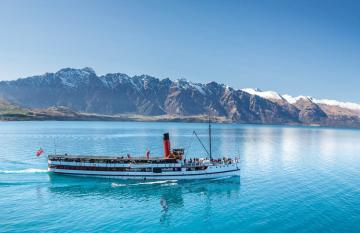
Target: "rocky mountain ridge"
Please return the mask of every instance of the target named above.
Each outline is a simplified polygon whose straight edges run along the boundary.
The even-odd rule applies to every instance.
[[[180,79],[173,81],[168,78],[160,79],[147,75],[131,76],[121,73],[115,73],[98,76],[93,69],[87,67],[82,69],[65,68],[57,72],[24,78],[12,81],[0,81],[0,98],[17,106],[28,109],[47,109],[53,107],[64,106],[78,113],[107,115],[132,114],[147,116],[175,115],[180,117],[203,115],[210,115],[225,118],[230,122],[241,123],[273,124],[308,125],[339,126],[344,127],[360,127],[360,105],[326,100],[315,100],[310,97],[292,97],[288,95],[281,95],[275,92],[266,92],[256,89],[246,89],[238,90],[225,85],[214,82],[204,84],[190,82],[184,79]]]

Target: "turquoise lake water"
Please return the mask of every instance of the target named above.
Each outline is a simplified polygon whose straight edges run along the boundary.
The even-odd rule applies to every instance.
[[[162,133],[170,132],[172,147],[184,147],[188,155],[206,156],[200,145],[191,134],[194,129],[207,144],[207,125],[195,123],[151,123],[117,122],[0,122],[0,232],[202,232],[360,232],[360,130],[295,127],[213,124],[213,155],[241,156],[241,177],[210,180],[181,182],[174,180],[159,182],[146,181],[128,182],[114,179],[74,177],[48,174],[46,155],[54,151],[54,137],[58,153],[110,155],[122,154],[143,155],[148,147],[153,154],[162,154]],[[34,152],[41,147],[45,150],[45,154],[37,158]]]

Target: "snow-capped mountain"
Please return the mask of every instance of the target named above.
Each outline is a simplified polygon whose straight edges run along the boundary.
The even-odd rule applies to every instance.
[[[335,100],[325,99],[319,99],[313,98],[309,96],[298,96],[294,97],[290,95],[287,94],[281,95],[279,93],[272,91],[263,91],[259,89],[255,88],[243,88],[245,89],[240,89],[250,94],[259,96],[266,99],[274,101],[283,100],[287,101],[290,104],[294,104],[298,101],[303,100],[310,101],[316,104],[320,104],[342,108],[350,110],[359,111],[360,111],[360,104],[355,103],[351,102],[343,102]]]
[[[342,108],[356,111],[360,111],[360,104],[349,102],[343,102],[335,100],[323,99],[312,99],[314,103],[327,105],[332,106],[334,106]]]
[[[184,116],[205,115],[209,114],[223,117],[233,122],[242,123],[287,124],[323,125],[338,126],[360,127],[360,105],[356,104],[323,99],[316,99],[306,96],[293,97],[289,95],[282,95],[277,92],[246,88],[238,90],[223,84],[212,82],[205,84],[191,82],[184,79],[180,79],[173,81],[169,79],[160,79],[147,75],[131,76],[121,73],[115,73],[98,76],[93,69],[87,67],[82,69],[65,68],[57,72],[24,78],[13,81],[0,81],[0,98],[18,106],[27,108],[44,109],[51,107],[63,106],[78,112],[104,114],[108,115],[125,114],[158,115],[179,115]]]

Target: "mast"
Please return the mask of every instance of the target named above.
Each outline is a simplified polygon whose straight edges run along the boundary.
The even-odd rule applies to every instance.
[[[207,154],[210,158],[211,161],[212,159],[212,144],[211,129],[211,125],[210,114],[209,117],[209,126],[208,130],[209,136],[209,150],[206,148],[202,141],[197,134],[196,131],[193,131],[193,135],[195,135],[198,140]]]
[[[212,160],[212,144],[211,129],[211,123],[210,114],[209,116],[209,152],[210,160]]]

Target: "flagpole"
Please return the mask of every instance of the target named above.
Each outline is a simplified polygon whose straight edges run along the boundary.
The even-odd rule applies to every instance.
[[[56,137],[54,137],[54,155],[56,155]]]

